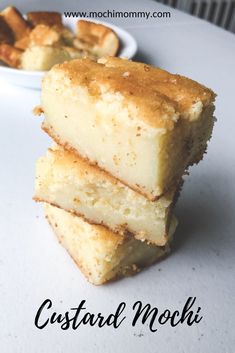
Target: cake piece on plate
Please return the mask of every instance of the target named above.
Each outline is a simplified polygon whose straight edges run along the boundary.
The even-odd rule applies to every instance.
[[[14,42],[14,37],[13,33],[11,29],[5,21],[3,17],[0,13],[0,44],[13,44]]]
[[[63,44],[62,38],[61,35],[61,31],[56,28],[50,27],[46,25],[40,24],[35,27],[31,32],[29,36],[29,46],[58,46]]]
[[[40,46],[55,46],[59,47],[64,46],[69,46],[72,44],[73,38],[73,34],[65,27],[58,27],[56,26],[52,27],[42,24],[40,24],[35,27],[31,32],[29,36],[29,46],[35,46],[33,45]],[[71,46],[74,50],[79,50],[76,48]]]
[[[156,201],[150,201],[142,195],[126,186],[113,177],[109,175],[95,166],[92,166],[84,160],[72,152],[67,151],[58,146],[49,149],[46,155],[38,160],[36,168],[35,191],[35,200],[49,203],[76,214],[82,216],[91,223],[104,225],[113,231],[122,234],[127,235],[131,233],[138,239],[161,246],[165,245],[169,238],[169,227],[172,215],[173,204],[177,195],[177,187],[160,198]]]
[[[119,48],[120,44],[119,39],[115,32],[110,28],[104,25],[84,20],[79,20],[77,23],[77,37],[74,41],[74,45],[78,47],[79,49],[86,50],[92,54],[98,57],[106,56],[108,55],[113,56],[117,55]]]
[[[70,60],[70,56],[68,52],[63,48],[62,47],[44,46],[31,46],[33,47],[28,47],[22,55],[21,62],[21,68],[25,70],[40,71],[44,71],[48,70],[54,65],[58,63],[63,62],[66,60]]]
[[[82,272],[90,282],[96,285],[102,284],[110,280],[136,273],[142,268],[152,264],[166,255],[169,251],[169,243],[164,247],[157,247],[138,240],[131,236],[127,237],[113,233],[103,226],[90,224],[81,218],[49,204],[45,204],[45,213],[48,220],[56,234],[60,242],[67,250]],[[171,226],[172,234],[177,222],[174,217]]]
[[[23,54],[22,50],[18,49],[13,46],[9,44],[2,43],[1,45],[0,43],[0,60],[9,66],[13,68],[20,68],[21,66],[22,52]]]
[[[42,95],[41,104],[45,114],[43,129],[59,143],[68,149],[72,149],[77,153],[111,174],[133,189],[143,194],[151,200],[155,200],[178,183],[187,167],[199,161],[202,157],[212,132],[214,121],[213,115],[215,94],[209,89],[192,80],[145,64],[133,62],[118,58],[110,57],[102,60],[98,63],[88,59],[80,59],[57,65],[45,76],[42,86]]]
[[[27,13],[27,19],[30,24],[34,27],[38,25],[46,25],[51,27],[53,26],[59,28],[63,27],[62,21],[62,17],[60,13],[59,12],[55,12],[49,11],[47,12],[43,11],[40,11],[36,12],[31,12]]]
[[[24,18],[22,15],[15,7],[10,6],[6,8],[0,13],[0,14],[4,19],[7,24],[10,28],[14,36],[14,40],[18,40],[26,36],[30,33],[31,29],[30,25],[29,24]]]

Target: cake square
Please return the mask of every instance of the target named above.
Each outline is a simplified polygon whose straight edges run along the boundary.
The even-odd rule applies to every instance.
[[[14,40],[14,36],[11,30],[11,29],[5,21],[3,17],[0,13],[0,44],[13,44]]]
[[[91,223],[104,225],[112,231],[124,235],[133,234],[135,238],[144,241],[160,246],[165,245],[169,238],[169,226],[171,221],[172,211],[175,200],[178,195],[178,187],[176,186],[169,192],[156,201],[151,201],[139,193],[129,188],[110,175],[100,169],[96,166],[92,166],[83,159],[72,152],[68,151],[57,145],[54,146],[48,150],[47,154],[38,160],[36,166],[35,190],[34,199],[37,201],[47,202],[84,218]]]
[[[80,19],[77,23],[77,31],[76,35],[77,39],[75,39],[74,43],[79,49],[86,50],[91,53],[97,57],[102,57],[107,55],[116,56],[119,49],[120,42],[118,37],[114,31],[110,28],[102,24]]]
[[[169,253],[169,244],[163,247],[157,247],[138,240],[131,236],[127,237],[113,233],[103,226],[90,224],[79,217],[49,204],[44,205],[45,214],[59,241],[69,253],[82,272],[90,282],[96,285],[102,284],[110,280],[129,275],[139,272],[141,268],[151,265]],[[171,227],[173,233],[177,222],[174,217]]]
[[[17,40],[27,36],[30,32],[31,28],[29,24],[22,15],[16,8],[12,6],[9,6],[0,12],[0,15],[4,20],[10,28],[14,36],[14,39]]]
[[[63,26],[62,21],[62,17],[60,13],[59,12],[47,11],[39,11],[35,12],[28,12],[27,15],[27,19],[30,24],[34,27],[41,24],[46,25],[52,27],[62,28]]]
[[[60,47],[46,46],[33,46],[27,48],[23,53],[21,59],[21,68],[25,70],[36,71],[45,71],[50,69],[54,65],[60,62],[64,62],[66,60],[70,60],[70,56],[68,52],[64,48]]]
[[[143,194],[150,200],[155,200],[165,193],[178,183],[187,167],[198,162],[202,157],[206,149],[208,141],[211,135],[214,122],[213,116],[215,95],[211,90],[192,80],[148,65],[117,58],[109,57],[96,62],[87,59],[75,60],[54,66],[45,77],[42,84],[41,107],[45,115],[43,129],[61,145],[88,159],[90,164],[96,164],[102,169],[114,176],[131,188]]]

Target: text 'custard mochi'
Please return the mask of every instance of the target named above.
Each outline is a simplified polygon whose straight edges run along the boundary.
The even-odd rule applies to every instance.
[[[54,66],[43,80],[41,105],[45,115],[43,127],[58,143],[68,149],[72,149],[79,155],[88,159],[90,163],[97,164],[101,168],[108,172],[133,189],[154,200],[178,183],[187,167],[197,162],[202,158],[212,131],[214,121],[213,116],[214,107],[213,103],[215,96],[212,91],[194,81],[145,64],[137,63],[122,59],[109,57],[101,60],[97,63],[87,59],[75,60]]]

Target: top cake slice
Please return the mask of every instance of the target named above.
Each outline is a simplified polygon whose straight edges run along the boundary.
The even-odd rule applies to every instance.
[[[149,200],[155,200],[179,181],[186,168],[201,159],[206,149],[207,142],[211,135],[214,121],[213,116],[215,94],[209,89],[191,80],[148,65],[117,58],[110,57],[102,59],[97,63],[88,59],[75,60],[54,66],[45,77],[42,84],[42,96],[41,103],[45,116],[43,127],[56,141],[67,149],[71,149],[84,158],[108,172],[130,187],[146,196]]]

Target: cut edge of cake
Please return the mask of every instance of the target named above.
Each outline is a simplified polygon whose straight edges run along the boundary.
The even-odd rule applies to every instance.
[[[46,154],[38,159],[36,166],[36,170],[34,200],[40,202],[46,202],[82,217],[90,223],[103,225],[112,231],[119,234],[125,234],[132,233],[136,239],[148,242],[162,247],[168,241],[169,235],[169,225],[171,221],[171,216],[174,205],[179,195],[183,181],[177,185],[169,192],[156,201],[150,201],[138,192],[134,191],[95,166],[92,166],[74,153],[66,151],[59,146],[55,144],[48,149]]]
[[[79,217],[45,203],[44,208],[45,214],[48,221],[62,246],[65,248],[89,282],[96,285],[100,285],[109,281],[132,275],[160,260],[170,252],[170,247],[168,243],[163,247],[159,247],[134,239],[131,235],[127,237],[115,234],[104,227],[100,225],[94,225],[90,224]],[[171,227],[171,234],[173,234],[177,224],[177,220],[173,216]]]

